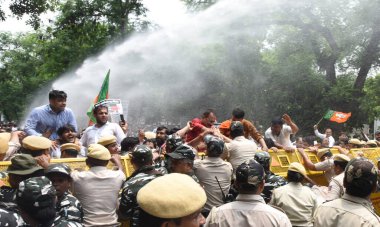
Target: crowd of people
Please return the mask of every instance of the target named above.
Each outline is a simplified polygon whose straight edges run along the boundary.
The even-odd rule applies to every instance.
[[[128,122],[113,123],[108,121],[108,107],[104,105],[94,105],[93,112],[96,122],[79,134],[74,113],[66,105],[67,94],[63,91],[53,90],[49,94],[49,104],[33,109],[27,118],[24,130],[13,129],[0,133],[0,160],[11,162],[6,171],[0,173],[2,179],[0,193],[0,226],[119,226],[122,222],[134,227],[177,226],[187,227],[198,226],[328,226],[380,226],[380,218],[376,213],[368,197],[378,189],[378,166],[363,156],[363,152],[357,151],[358,157],[351,155],[350,149],[367,147],[371,148],[380,146],[380,132],[375,132],[375,140],[350,138],[342,132],[335,141],[331,128],[325,129],[324,133],[319,132],[318,125],[313,126],[315,135],[304,137],[291,137],[300,130],[294,120],[287,114],[272,120],[271,125],[262,135],[250,121],[246,119],[243,109],[236,108],[232,111],[231,118],[218,124],[215,111],[207,110],[198,118],[191,119],[185,127],[169,129],[163,125],[150,132],[139,131],[137,137],[128,136]],[[290,163],[286,179],[270,171],[271,157],[268,152],[277,152],[281,149],[290,152],[298,152],[303,162]],[[77,168],[71,169],[63,160],[85,156],[88,169]],[[307,176],[307,170],[323,172],[329,187],[319,185]],[[134,172],[127,177],[121,161],[121,156],[129,156]],[[315,153],[320,162],[312,162],[306,150]],[[337,149],[340,154],[333,154],[331,148]],[[51,163],[51,159],[61,159],[58,163]]]

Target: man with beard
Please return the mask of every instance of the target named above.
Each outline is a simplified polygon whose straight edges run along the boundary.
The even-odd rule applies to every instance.
[[[87,148],[90,144],[94,144],[98,143],[99,139],[102,137],[112,135],[116,137],[117,139],[117,143],[120,144],[121,142],[126,136],[122,129],[118,124],[114,123],[108,122],[108,107],[103,105],[99,105],[94,107],[93,113],[97,123],[89,127],[85,130],[81,139],[82,146],[86,147]]]
[[[160,158],[161,154],[166,153],[165,150],[166,148],[165,143],[168,136],[167,134],[168,130],[165,126],[160,126],[156,129],[156,133],[155,142],[157,145],[157,150],[156,148],[153,152],[153,159],[155,160]]]
[[[164,145],[166,140],[168,136],[167,134],[168,130],[167,127],[163,126],[159,126],[156,130],[156,141],[157,145],[160,150],[164,148]]]
[[[50,139],[50,140],[54,140],[58,138],[57,131],[59,128],[65,125],[72,125],[75,131],[77,131],[77,125],[74,114],[70,108],[66,108],[66,104],[67,94],[63,91],[55,90],[49,91],[49,104],[35,108],[31,112],[26,121],[25,127],[25,131],[27,135],[43,136]]]

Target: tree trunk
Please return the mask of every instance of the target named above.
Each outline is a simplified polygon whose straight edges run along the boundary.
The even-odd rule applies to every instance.
[[[373,32],[370,39],[368,44],[364,50],[363,52],[364,52],[362,59],[361,58],[360,68],[359,72],[354,84],[354,95],[357,96],[362,96],[363,94],[363,90],[366,78],[367,78],[369,70],[370,70],[372,65],[376,60],[378,56],[378,53],[380,50],[379,46],[380,42],[380,28],[379,24],[380,22],[380,18],[378,23],[374,23],[373,28]]]

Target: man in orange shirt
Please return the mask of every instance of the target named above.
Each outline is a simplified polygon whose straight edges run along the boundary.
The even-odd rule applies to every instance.
[[[232,112],[232,119],[227,120],[221,123],[219,129],[222,134],[228,137],[230,137],[230,130],[231,122],[234,121],[239,121],[243,124],[244,130],[244,137],[248,139],[251,137],[258,143],[261,145],[261,149],[265,151],[269,150],[268,149],[263,137],[257,130],[253,124],[249,121],[245,119],[244,120],[245,112],[239,108],[235,108]]]

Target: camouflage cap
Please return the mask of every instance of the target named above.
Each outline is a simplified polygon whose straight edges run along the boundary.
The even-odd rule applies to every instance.
[[[366,158],[360,157],[351,160],[347,165],[345,169],[345,181],[348,183],[355,183],[363,182],[363,180],[368,181],[372,184],[375,183],[371,181],[376,181],[378,173],[378,171],[376,167],[372,161]]]
[[[167,155],[172,158],[175,159],[187,159],[194,160],[196,152],[196,150],[192,147],[186,144],[183,144],[179,146],[174,152],[166,154]]]
[[[17,155],[11,159],[11,163],[8,167],[6,171],[6,172],[10,174],[23,175],[28,175],[43,169],[36,161],[31,155],[27,154],[19,154],[21,155]]]
[[[254,156],[254,159],[259,163],[266,169],[269,168],[271,159],[271,157],[268,152],[263,151],[261,152],[256,152]]]
[[[36,177],[30,178],[24,181],[20,182],[16,197],[17,204],[22,206],[39,208],[44,207],[48,207],[52,205],[55,201],[56,195],[56,191],[51,182],[47,177],[43,176],[41,177]]]
[[[262,182],[264,180],[265,176],[265,172],[263,167],[258,162],[253,159],[250,160],[245,162],[240,165],[239,166],[236,171],[236,181],[241,184],[246,184],[254,186],[256,186]]]
[[[166,141],[166,149],[170,151],[173,151],[181,145],[183,144],[183,141],[181,137],[176,134],[171,134],[173,135],[169,135]]]
[[[230,130],[233,131],[243,131],[244,129],[244,128],[243,124],[239,121],[234,121],[231,123]]]
[[[256,161],[260,163],[260,164],[268,162],[271,158],[271,157],[268,152],[263,151],[261,152],[256,152],[254,157]]]
[[[210,154],[219,155],[223,153],[224,147],[224,141],[221,139],[217,137],[210,135],[206,135],[204,138],[204,140],[207,146],[207,153]]]
[[[66,175],[70,177],[71,171],[70,167],[67,165],[63,163],[57,163],[49,165],[47,169],[45,170],[45,174],[48,175],[54,173],[58,173]]]
[[[149,160],[153,160],[153,156],[152,151],[148,146],[144,145],[137,145],[133,150],[130,155],[133,159],[139,162],[145,162]]]

